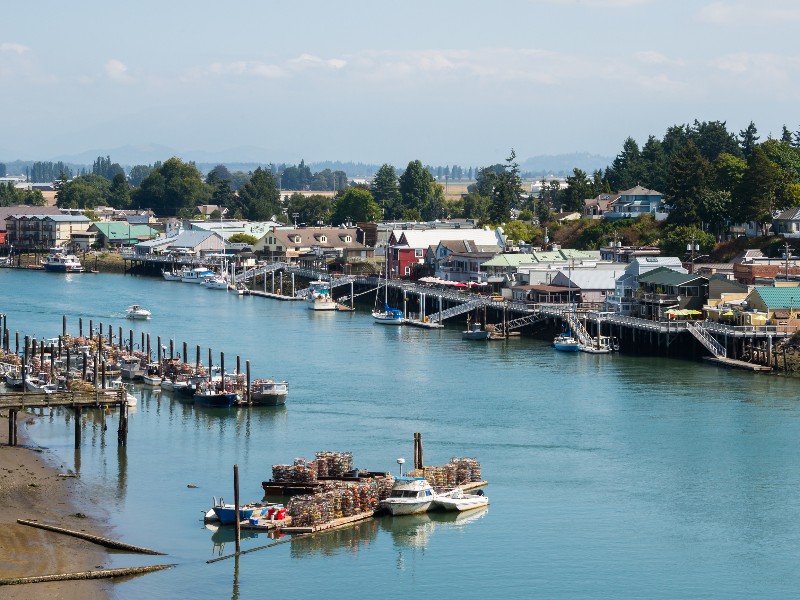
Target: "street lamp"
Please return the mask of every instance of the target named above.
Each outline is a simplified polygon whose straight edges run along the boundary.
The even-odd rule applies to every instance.
[[[299,215],[299,213],[295,212],[291,214],[294,220],[294,224],[295,230],[297,227],[297,219]]]
[[[687,245],[687,251],[691,251],[691,273],[694,274],[694,268],[695,252],[699,251],[700,247],[696,240],[695,235],[692,235],[690,242]]]

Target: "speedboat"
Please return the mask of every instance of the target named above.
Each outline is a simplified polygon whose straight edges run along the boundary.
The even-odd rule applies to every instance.
[[[149,319],[152,313],[148,310],[144,308],[137,304],[129,306],[126,310],[126,315],[128,319],[144,320]]]
[[[564,352],[577,352],[580,348],[580,344],[578,340],[571,335],[571,333],[565,332],[556,337],[553,342],[553,346],[556,350]]]
[[[206,288],[210,289],[223,290],[227,290],[229,286],[228,282],[223,276],[218,275],[206,278],[203,284]]]
[[[444,495],[438,496],[434,502],[437,506],[449,511],[465,511],[484,507],[489,504],[488,498],[481,491],[477,494],[465,494],[461,488],[456,488],[448,495]]]
[[[285,404],[288,394],[288,389],[289,385],[287,381],[274,381],[270,379],[259,379],[251,383],[251,402],[255,405],[275,406]]]
[[[389,497],[381,501],[381,505],[393,515],[403,515],[427,512],[431,507],[438,495],[424,477],[396,477]]]
[[[331,290],[330,283],[326,281],[317,280],[310,282],[309,291],[307,298],[309,304],[308,308],[312,310],[319,311],[336,310],[338,305],[331,295]]]

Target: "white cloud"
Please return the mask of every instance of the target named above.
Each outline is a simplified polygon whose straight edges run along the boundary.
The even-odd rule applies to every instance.
[[[697,14],[697,20],[711,24],[725,26],[751,26],[755,23],[761,23],[775,25],[800,22],[800,7],[795,0],[762,0],[758,2],[753,2],[749,0],[720,0],[702,7]]]
[[[640,62],[647,65],[654,65],[677,66],[675,67],[683,66],[684,62],[680,59],[672,59],[657,51],[642,51],[634,54],[634,57]]]
[[[133,81],[133,79],[129,74],[127,65],[116,59],[109,59],[105,65],[105,71],[109,78],[120,83],[129,83]]]
[[[341,69],[346,66],[347,61],[340,59],[326,59],[313,55],[304,53],[295,58],[287,60],[287,64],[291,67],[301,69],[313,67],[321,67],[334,69],[336,70]]]
[[[2,42],[0,45],[0,52],[7,52],[14,53],[18,55],[21,55],[31,50],[28,47],[18,43],[8,42]]]

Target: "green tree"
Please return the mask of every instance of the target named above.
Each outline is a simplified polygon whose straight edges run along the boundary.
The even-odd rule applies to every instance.
[[[567,187],[561,192],[560,200],[563,211],[576,211],[583,212],[584,200],[594,196],[592,184],[585,172],[575,167],[572,175],[566,178]]]
[[[105,204],[107,199],[111,184],[109,180],[102,176],[94,174],[88,174],[79,176],[64,184],[59,190],[57,194],[56,203],[59,208],[92,208]]]
[[[489,218],[492,223],[501,223],[509,220],[511,208],[517,208],[521,205],[522,189],[522,182],[519,172],[519,166],[515,161],[516,155],[513,147],[502,172],[494,177],[489,208]]]
[[[699,250],[695,250],[695,259],[700,255],[710,253],[716,245],[716,240],[713,236],[704,232],[697,227],[680,225],[669,227],[665,230],[664,234],[659,242],[659,246],[665,256],[675,256],[683,258],[688,258],[690,254],[686,247],[693,241],[699,246]]]
[[[405,215],[409,214],[418,214],[421,220],[423,210],[429,203],[429,197],[431,190],[432,177],[419,160],[415,160],[408,163],[407,167],[403,173],[399,178],[399,188],[401,197],[402,211],[401,217],[406,219]],[[406,211],[417,211],[412,213]]]
[[[304,160],[301,160],[300,165],[288,167],[281,173],[281,189],[288,190],[305,190],[310,184],[313,178],[312,174],[309,168],[305,165]]]
[[[690,138],[693,142],[702,156],[708,161],[713,161],[722,153],[726,153],[734,155],[738,155],[740,150],[735,135],[727,130],[725,121],[718,121],[700,122],[695,119],[693,127],[689,128]]]
[[[395,168],[389,164],[383,164],[376,173],[372,181],[370,188],[374,199],[378,205],[382,207],[383,211],[383,218],[387,220],[392,220],[398,218],[401,207],[401,197],[398,179]]]
[[[605,176],[613,190],[624,190],[632,188],[638,184],[643,180],[644,172],[644,166],[638,145],[633,138],[628,137],[623,144],[623,149],[615,158],[611,165],[606,170]]]
[[[423,220],[428,221],[433,221],[447,217],[445,206],[444,186],[436,182],[430,182],[430,192],[428,196],[428,204],[421,210]]]
[[[739,138],[741,150],[745,158],[748,158],[755,147],[759,138],[755,124],[751,121],[747,128],[739,132]]]
[[[489,209],[490,197],[480,195],[476,192],[465,194],[463,201],[463,208],[462,217],[475,220],[479,224],[483,224],[489,222]]]
[[[146,165],[137,165],[132,167],[129,175],[129,182],[132,187],[139,187],[146,177],[153,171],[153,167]]]
[[[269,220],[274,216],[281,216],[280,192],[277,186],[276,181],[271,171],[259,167],[253,173],[247,184],[240,190],[239,195],[247,212],[247,218],[256,221],[264,221]]]
[[[663,192],[666,188],[668,168],[669,168],[667,157],[662,144],[658,139],[651,135],[642,148],[641,156],[643,175],[643,185],[651,189]],[[595,188],[596,194],[604,193],[606,190],[597,187],[597,183],[595,180]]]
[[[332,211],[331,213],[332,202],[331,198],[320,194],[316,194],[306,195],[299,192],[295,192],[288,198],[286,213],[293,222],[309,224],[326,223],[331,222]]]
[[[256,237],[252,235],[242,233],[238,233],[230,236],[227,240],[231,243],[240,243],[247,244],[252,246],[258,241]]]
[[[112,163],[110,157],[106,156],[105,158],[99,157],[94,161],[93,166],[92,173],[104,177],[109,180],[112,180],[118,174],[125,175],[124,170],[118,163]]]
[[[792,147],[789,143],[773,139],[769,139],[759,145],[768,159],[780,167],[787,176],[789,180],[795,183],[800,183],[800,150]]]
[[[108,205],[116,209],[126,209],[130,207],[131,203],[130,189],[126,178],[123,173],[116,173],[112,179],[107,198]]]
[[[717,158],[712,165],[711,174],[713,185],[716,189],[732,193],[739,185],[747,168],[747,162],[743,159],[727,153],[722,153]]]
[[[380,217],[381,210],[379,206],[374,200],[372,195],[368,190],[357,187],[350,187],[335,198],[333,204],[333,214],[331,220],[333,225],[340,225],[348,222],[352,223],[361,222],[376,222]]]
[[[710,166],[708,162],[701,154],[696,146],[691,141],[672,159],[667,184],[666,199],[672,206],[669,217],[670,223],[681,225],[695,225],[700,223],[699,206],[701,193],[705,186]]]
[[[512,220],[503,224],[502,227],[507,240],[514,243],[521,241],[529,243],[533,240],[535,233],[535,228],[525,221],[519,220]]]
[[[174,216],[188,212],[193,213],[196,206],[207,203],[211,194],[200,173],[194,164],[185,162],[173,156],[151,172],[134,195],[135,204],[139,208],[150,208],[160,216]]]
[[[771,222],[773,211],[779,208],[783,208],[782,204],[788,201],[788,193],[786,176],[776,164],[769,160],[763,149],[757,144],[747,157],[747,168],[741,182],[734,195],[732,210],[734,218],[741,222],[754,222],[760,224],[765,233],[767,223]]]
[[[12,182],[9,181],[5,184],[0,184],[0,206],[6,207],[9,206],[13,206],[21,203],[20,197]]]
[[[716,235],[718,240],[721,236],[730,218],[731,211],[732,197],[731,192],[717,189],[703,188],[699,194],[697,210],[699,216],[702,221],[708,225],[708,229]]]

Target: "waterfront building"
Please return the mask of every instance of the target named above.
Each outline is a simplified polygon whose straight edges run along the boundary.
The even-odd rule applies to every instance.
[[[351,252],[353,256],[362,255],[366,256],[365,246],[358,241],[358,232],[356,227],[316,227],[314,228],[271,228],[253,247],[253,251],[271,260],[279,260],[294,263],[302,256],[314,255],[318,257],[337,258]]]
[[[87,229],[87,234],[94,234],[97,242],[104,248],[118,248],[133,246],[143,241],[151,240],[158,235],[158,231],[145,224],[130,224],[126,222],[118,222],[98,222],[94,223]]]
[[[89,218],[80,215],[47,214],[27,213],[15,213],[6,217],[7,243],[18,249],[35,249],[39,250],[69,245],[73,234],[86,232],[92,222]]]
[[[200,256],[206,254],[226,252],[227,244],[223,237],[216,232],[202,231],[182,231],[176,235],[170,236],[162,236],[137,244],[134,249],[136,255],[161,254],[172,254],[180,256]]]
[[[687,310],[693,310],[702,313],[702,307],[707,304],[709,283],[706,277],[695,274],[684,273],[665,267],[660,267],[643,274],[638,277],[639,288],[634,295],[634,311],[641,318],[656,320],[663,320],[668,309]]]
[[[676,257],[647,256],[642,258],[635,258],[625,269],[625,273],[617,279],[613,294],[607,297],[606,305],[608,311],[630,316],[638,316],[638,308],[635,304],[634,294],[639,289],[638,276],[660,267],[666,267],[682,273],[689,273],[683,267],[680,259]]]
[[[747,307],[753,312],[764,315],[765,323],[778,327],[780,331],[796,331],[800,322],[797,315],[800,310],[800,287],[773,287],[757,286],[752,289],[746,299]]]

